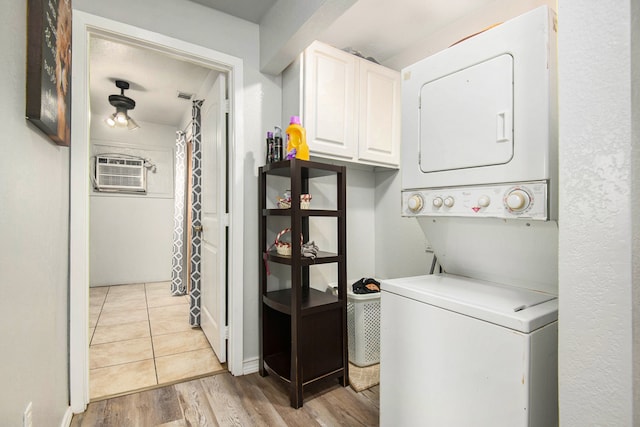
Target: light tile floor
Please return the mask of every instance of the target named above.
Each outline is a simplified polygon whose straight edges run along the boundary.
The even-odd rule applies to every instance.
[[[188,322],[189,306],[188,296],[173,297],[170,293],[170,282],[151,283],[90,288],[90,322],[89,326],[90,340],[89,356],[90,366],[90,399],[94,400],[185,380],[225,370],[226,366],[219,363],[201,329],[191,327]]]

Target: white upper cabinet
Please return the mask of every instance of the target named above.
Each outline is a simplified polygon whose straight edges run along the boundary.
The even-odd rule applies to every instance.
[[[283,72],[283,125],[287,126],[291,115],[300,115],[307,132],[307,140],[312,156],[342,160],[350,162],[397,168],[399,164],[400,138],[400,78],[397,72],[319,42],[313,42],[302,55]]]
[[[359,60],[359,110],[358,115],[359,123],[358,156],[362,160],[399,166],[401,117],[400,80],[399,73],[366,60]]]

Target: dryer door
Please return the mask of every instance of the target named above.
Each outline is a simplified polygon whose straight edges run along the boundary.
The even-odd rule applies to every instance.
[[[420,89],[420,134],[419,138],[420,150],[420,168],[424,173],[507,164],[513,157],[514,150],[513,129],[513,57],[508,53],[493,58],[425,83]]]

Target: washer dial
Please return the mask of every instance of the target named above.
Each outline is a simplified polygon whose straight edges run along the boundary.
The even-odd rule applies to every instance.
[[[443,199],[440,197],[435,197],[432,201],[432,205],[437,208],[438,208],[442,207],[443,203]]]
[[[419,194],[415,194],[408,198],[407,205],[408,207],[411,212],[416,213],[420,211],[422,209],[423,205],[423,199],[421,195]]]
[[[523,212],[527,210],[531,205],[532,199],[528,192],[521,188],[516,188],[509,191],[506,195],[504,200],[507,208],[512,212]]]

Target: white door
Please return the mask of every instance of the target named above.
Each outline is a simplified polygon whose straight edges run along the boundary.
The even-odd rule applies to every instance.
[[[202,123],[202,236],[201,327],[221,363],[226,362],[226,224],[226,116],[225,75],[220,74],[203,102]]]

